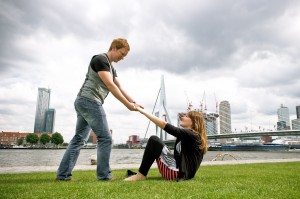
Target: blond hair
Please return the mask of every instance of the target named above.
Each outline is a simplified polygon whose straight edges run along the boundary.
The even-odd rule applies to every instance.
[[[126,48],[128,52],[130,49],[130,47],[126,39],[120,38],[115,39],[113,40],[109,49],[110,52],[113,48],[116,48],[117,50],[122,48]]]
[[[191,111],[187,113],[187,115],[192,121],[192,129],[195,133],[199,135],[200,141],[199,147],[201,151],[205,154],[206,153],[208,149],[207,144],[207,138],[206,129],[203,116],[202,113],[195,111]]]

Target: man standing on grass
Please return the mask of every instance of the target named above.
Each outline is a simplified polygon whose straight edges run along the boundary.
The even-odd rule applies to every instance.
[[[106,97],[110,92],[131,111],[136,111],[137,104],[134,101],[125,91],[118,80],[116,71],[111,62],[117,62],[124,59],[130,49],[126,39],[119,38],[113,40],[107,53],[99,54],[92,57],[85,80],[79,92],[74,104],[77,115],[76,133],[70,142],[68,147],[62,159],[58,170],[56,179],[66,181],[71,180],[72,172],[78,158],[81,149],[89,135],[91,129],[94,131],[97,137],[97,176],[98,180],[112,180],[112,175],[109,163],[111,150],[112,139],[110,134],[105,112],[102,106]]]

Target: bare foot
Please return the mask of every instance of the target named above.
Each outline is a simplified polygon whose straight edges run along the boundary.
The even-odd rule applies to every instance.
[[[145,176],[142,174],[138,172],[137,174],[129,177],[123,180],[126,181],[133,181],[146,180],[147,179],[146,176]]]

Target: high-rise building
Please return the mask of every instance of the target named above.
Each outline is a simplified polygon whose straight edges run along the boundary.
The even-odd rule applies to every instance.
[[[296,106],[296,111],[297,119],[300,119],[300,106]]]
[[[231,127],[231,112],[230,103],[227,101],[221,101],[219,105],[219,109],[220,127],[220,133],[223,134],[230,133],[232,132]]]
[[[214,135],[218,134],[218,126],[217,119],[219,116],[218,114],[214,113],[207,113],[209,114],[204,113],[203,115],[205,119],[204,119],[206,127],[206,131],[207,135]]]
[[[292,130],[300,130],[300,118],[298,118],[293,120],[292,121]]]
[[[38,88],[38,93],[36,110],[35,119],[34,129],[34,133],[43,132],[45,132],[46,122],[46,118],[47,112],[49,108],[50,98],[50,89],[42,88]]]
[[[291,121],[292,123],[292,130],[300,130],[300,106],[296,106],[296,112],[297,118]]]
[[[277,130],[289,130],[290,128],[290,120],[289,111],[288,107],[283,106],[283,104],[281,104],[281,106],[277,111],[278,119],[277,126]]]
[[[48,109],[48,111],[46,113],[46,119],[45,128],[45,132],[50,133],[54,133],[55,119],[55,113],[56,113],[55,109]]]

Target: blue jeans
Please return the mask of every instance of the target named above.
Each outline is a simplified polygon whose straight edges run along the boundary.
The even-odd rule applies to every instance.
[[[70,142],[68,147],[63,157],[57,172],[57,179],[64,179],[71,178],[73,169],[75,165],[79,155],[81,147],[84,145],[90,134],[91,128],[95,133],[97,137],[97,176],[98,180],[106,180],[112,178],[111,170],[109,165],[112,141],[107,122],[106,115],[101,103],[87,98],[78,96],[75,101],[75,109],[77,113],[77,118],[76,131],[75,135]]]

